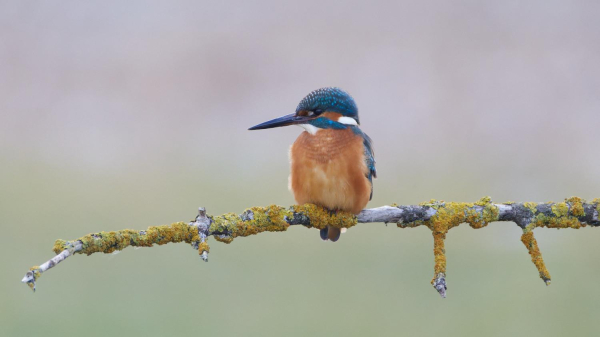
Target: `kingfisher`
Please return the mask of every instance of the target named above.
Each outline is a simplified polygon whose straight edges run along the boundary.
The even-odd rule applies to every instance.
[[[291,171],[289,178],[289,188],[298,204],[311,203],[325,208],[332,212],[342,211],[358,214],[372,198],[373,192],[372,180],[376,177],[374,153],[370,137],[359,129],[358,109],[353,98],[340,88],[328,87],[314,90],[301,100],[294,113],[270,120],[252,127],[248,130],[256,130],[295,125],[305,129],[292,145],[289,152]],[[323,240],[338,241],[341,232],[340,228],[329,226],[321,230],[320,235]]]

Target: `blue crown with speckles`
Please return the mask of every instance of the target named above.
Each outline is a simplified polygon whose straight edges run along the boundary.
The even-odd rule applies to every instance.
[[[329,111],[330,112],[336,112],[341,114],[346,117],[350,117],[355,119],[359,124],[358,110],[353,98],[346,92],[339,88],[331,87],[316,89],[303,98],[296,109],[296,114],[300,111],[312,111],[318,114]]]

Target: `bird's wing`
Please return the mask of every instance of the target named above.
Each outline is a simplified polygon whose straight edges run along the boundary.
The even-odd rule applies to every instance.
[[[367,135],[363,133],[363,141],[365,158],[367,169],[366,177],[368,178],[371,184],[371,191],[370,200],[372,199],[373,191],[373,186],[372,179],[377,177],[377,173],[375,165],[376,163],[374,156],[374,150],[373,150],[371,138]]]
[[[373,191],[373,186],[372,179],[377,177],[377,172],[375,166],[376,162],[374,156],[374,151],[372,145],[372,141],[370,137],[366,134],[357,126],[352,126],[352,129],[355,134],[361,136],[363,140],[364,153],[367,170],[365,173],[365,177],[368,179],[371,184],[371,189],[370,200],[372,199]]]

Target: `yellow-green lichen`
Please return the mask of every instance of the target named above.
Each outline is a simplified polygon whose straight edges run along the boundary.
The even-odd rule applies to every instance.
[[[207,242],[206,243],[207,239],[203,242],[199,243],[198,247],[198,251],[200,255],[204,252],[210,253],[210,248]]]
[[[244,214],[252,214],[245,221],[239,216],[233,213],[227,213],[220,216],[216,216],[212,218],[213,221],[210,227],[210,232],[225,233],[232,239],[236,237],[243,236],[241,237],[257,234],[266,231],[274,232],[275,231],[285,231],[289,225],[285,220],[286,216],[291,216],[291,212],[280,206],[272,205],[267,207],[254,207],[246,210]],[[220,236],[215,236],[218,241],[229,243],[231,241],[228,237]]]
[[[233,213],[229,213],[213,217],[209,232],[214,233],[224,233],[221,235],[215,235],[215,240],[228,243],[237,237],[243,237],[260,233],[266,231],[272,232],[281,231],[285,231],[289,226],[288,220],[293,219],[295,212],[310,219],[310,225],[315,228],[322,229],[328,226],[340,228],[348,228],[357,224],[357,217],[353,214],[341,211],[332,212],[322,207],[311,204],[309,204],[291,206],[290,209],[275,205],[264,207],[255,207],[248,209],[240,216]]]
[[[445,273],[446,267],[446,261],[444,243],[446,237],[446,233],[452,228],[466,221],[465,210],[473,204],[459,203],[449,203],[445,203],[443,207],[438,207],[436,214],[426,221],[424,223],[432,232],[434,239],[434,257],[435,261],[434,274],[434,278],[432,281],[432,285],[435,280],[436,275],[440,273]]]
[[[572,197],[564,200],[568,203],[569,203],[572,215],[577,217],[584,216],[585,212],[583,206],[584,200],[578,197]]]
[[[117,231],[103,232],[86,235],[76,240],[68,242],[61,240],[56,241],[53,249],[56,254],[69,247],[69,245],[73,246],[75,242],[80,241],[82,245],[82,250],[77,253],[80,253],[89,255],[97,252],[108,253],[121,250],[129,246],[146,247],[150,247],[155,244],[161,245],[169,243],[173,243],[184,242],[191,243],[199,240],[197,229],[183,222],[178,222],[170,225],[158,226],[153,226],[144,231],[137,231],[128,229]]]
[[[530,222],[524,229],[523,227],[523,232],[526,233],[530,232],[534,229],[536,228],[536,223],[534,222]]]
[[[474,203],[458,203],[450,202],[446,203],[433,200],[419,205],[428,206],[436,209],[435,215],[429,220],[421,222],[415,221],[415,223],[398,225],[401,227],[414,227],[423,224],[435,232],[445,233],[450,229],[464,222],[468,223],[472,228],[480,228],[484,227],[491,222],[499,220],[499,211],[498,207],[494,205],[489,197],[485,197]],[[483,207],[482,211],[477,211],[476,206]]]
[[[537,212],[537,203],[531,202],[526,202],[522,204],[527,208],[534,214]]]
[[[55,254],[58,254],[64,250],[67,249],[67,243],[65,240],[59,239],[57,240],[56,240],[52,249]]]
[[[338,228],[349,228],[355,226],[357,223],[357,217],[352,213],[341,211],[332,212],[322,207],[311,204],[306,204],[302,205],[292,206],[293,212],[302,214],[310,218],[311,227],[322,229],[331,226]]]
[[[473,228],[477,229],[485,227],[488,224],[483,219],[482,215],[473,208],[467,208],[465,212],[466,212],[465,216],[465,222],[466,222]]]
[[[569,207],[566,202],[561,202],[563,203],[556,203],[551,206],[552,211],[555,216],[560,217],[564,216],[568,216],[569,212]]]
[[[482,198],[473,204],[480,206],[484,206],[488,205],[492,203],[491,197],[487,196],[483,197]]]
[[[543,214],[538,214],[533,220],[530,225],[534,227],[561,228],[569,228],[578,229],[586,226],[583,224],[575,217],[571,216],[563,216],[559,217],[555,216],[547,216]]]
[[[596,211],[597,211],[599,215],[600,213],[600,198],[596,198],[592,200],[592,203],[596,205]]]
[[[484,208],[482,212],[483,219],[485,222],[487,224],[491,222],[497,221],[499,218],[499,211],[498,207],[492,204],[487,204]]]
[[[457,226],[461,223],[466,221],[465,212],[466,207],[465,203],[458,203],[448,202],[442,207],[438,207],[436,212],[437,213],[424,223],[434,232],[441,233],[446,233],[450,229]]]
[[[578,229],[587,225],[580,222],[576,215],[577,214],[583,215],[584,209],[583,211],[582,199],[574,197],[566,200],[565,202],[557,203],[551,203],[552,216],[541,213],[537,214],[532,220],[529,226],[529,231],[536,227],[559,228],[569,228]]]
[[[431,283],[434,284],[436,277],[441,273],[446,273],[446,264],[445,247],[445,243],[446,233],[433,232],[434,242],[434,258],[435,262],[434,269],[434,276]]]
[[[33,279],[27,282],[27,284],[30,288],[31,290],[35,291],[35,281],[37,281],[41,275],[40,266],[34,266],[30,268],[30,272],[32,273],[32,277]]]
[[[531,256],[532,261],[536,267],[538,271],[540,276],[548,286],[550,283],[551,277],[548,271],[545,266],[542,256],[536,241],[534,237],[533,232],[530,231],[523,234],[521,240],[528,250],[528,251]]]
[[[237,228],[238,223],[242,221],[237,214],[233,213],[226,213],[218,216],[211,217],[212,221],[209,230],[210,233],[226,233],[228,236],[215,235],[215,239],[221,242],[230,243],[233,239],[234,235],[233,233]]]
[[[499,211],[498,207],[493,204],[490,197],[485,197],[474,203],[475,205],[483,207],[481,214],[477,212],[472,209],[467,210],[467,222],[471,227],[476,229],[481,228],[487,226],[491,222],[497,221],[499,217]]]
[[[430,199],[430,200],[425,202],[419,203],[419,206],[427,206],[437,209],[443,206],[444,206],[445,202],[442,200]]]
[[[422,224],[426,225],[432,232],[434,239],[434,255],[435,261],[433,284],[438,275],[446,273],[445,239],[448,231],[466,221],[472,228],[481,228],[485,226],[489,223],[498,220],[499,214],[499,208],[493,205],[490,197],[485,197],[474,203],[458,203],[450,202],[446,203],[433,200],[420,204],[423,206],[428,206],[436,209],[436,212],[429,220],[420,222],[416,221],[412,223],[414,226]],[[483,207],[480,213],[477,211],[475,206]],[[400,227],[414,227],[409,224]]]
[[[534,217],[528,226],[524,227],[524,232],[521,239],[528,250],[533,262],[538,270],[541,278],[548,284],[550,283],[550,276],[546,268],[536,241],[533,235],[533,229],[537,227],[558,228],[569,228],[578,229],[587,225],[580,222],[578,217],[585,216],[585,211],[583,205],[585,201],[577,197],[571,197],[560,203],[550,203],[552,214],[545,214],[542,212],[536,212],[532,210],[538,204],[528,203],[523,203],[526,207],[533,211]]]
[[[36,280],[41,276],[40,267],[41,266],[34,266],[30,268],[30,270],[33,274],[34,278],[34,280]]]

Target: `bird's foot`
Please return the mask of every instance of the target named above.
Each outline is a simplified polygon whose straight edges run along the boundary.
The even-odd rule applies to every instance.
[[[320,230],[320,236],[322,240],[327,241],[328,239],[328,228],[326,227]]]

